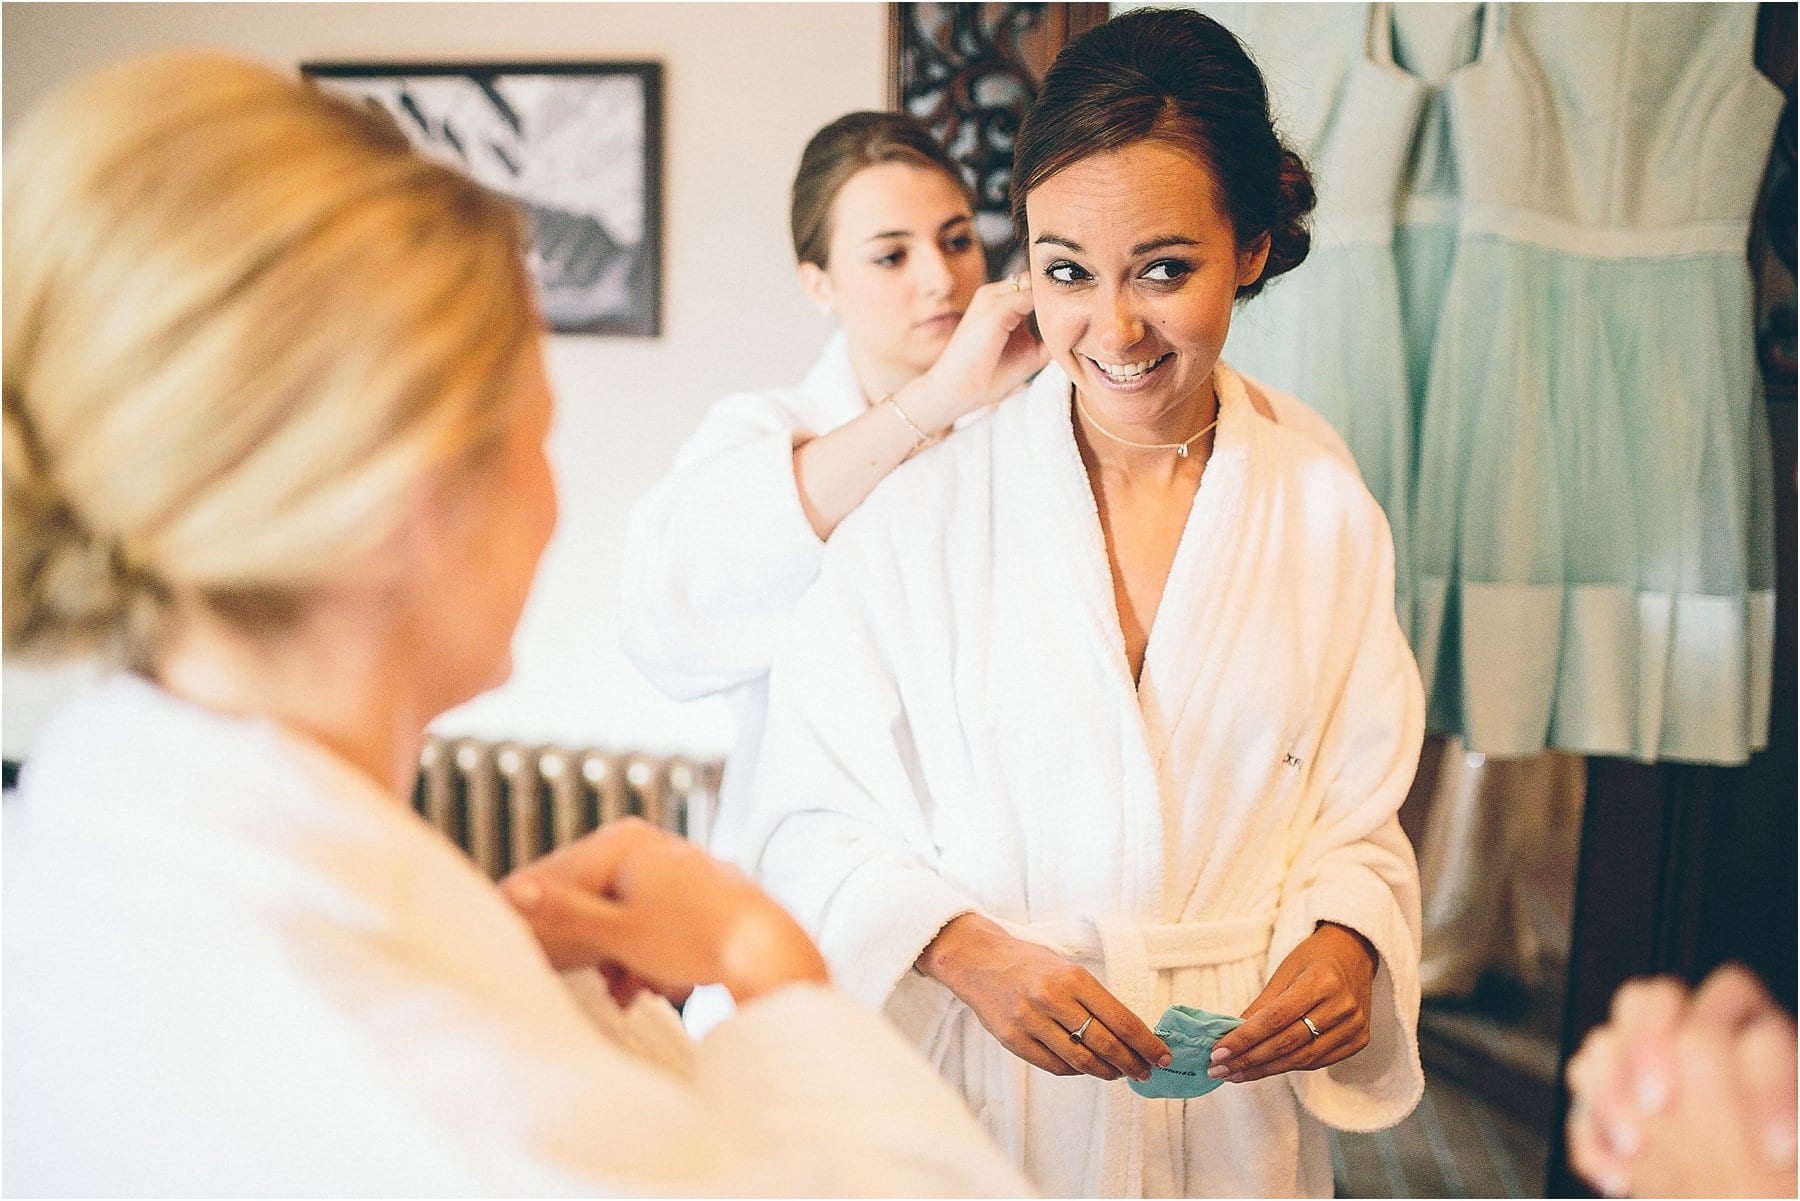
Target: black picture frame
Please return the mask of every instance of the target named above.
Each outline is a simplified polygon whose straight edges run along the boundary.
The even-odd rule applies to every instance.
[[[379,108],[393,118],[416,145],[520,203],[530,222],[531,243],[527,257],[547,323],[557,333],[656,337],[662,330],[662,64],[653,61],[601,61],[369,62],[307,62],[299,70],[322,87]]]

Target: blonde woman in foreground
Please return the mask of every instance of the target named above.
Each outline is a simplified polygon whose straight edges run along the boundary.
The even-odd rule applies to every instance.
[[[120,669],[69,704],[43,732],[5,814],[5,1192],[94,1194],[1009,1193],[1023,1189],[945,1086],[882,1024],[828,987],[818,951],[765,895],[697,850],[639,824],[605,830],[513,876],[500,892],[405,803],[426,723],[507,676],[510,639],[557,511],[543,441],[552,416],[514,212],[498,197],[416,153],[384,119],[276,72],[213,53],[134,60],[83,79],[39,106],[7,145],[4,223],[5,644],[8,653],[102,652]],[[723,979],[742,1009],[701,1046],[687,1042],[668,1007],[638,991],[676,989]]]

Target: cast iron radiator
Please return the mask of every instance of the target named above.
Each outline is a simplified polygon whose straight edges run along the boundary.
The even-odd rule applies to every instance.
[[[424,748],[413,803],[422,816],[467,851],[481,869],[495,878],[618,817],[633,815],[677,833],[702,837],[717,796],[720,764],[683,758],[458,738],[430,738]]]

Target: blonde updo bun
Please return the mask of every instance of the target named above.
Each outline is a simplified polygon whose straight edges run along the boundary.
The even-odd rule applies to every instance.
[[[122,560],[117,546],[94,536],[39,465],[39,457],[30,447],[30,438],[9,402],[5,409],[4,438],[5,639],[9,651],[17,646],[45,652],[78,651],[109,640],[115,635],[154,630],[156,610],[165,599],[155,582],[139,576]]]
[[[283,73],[221,53],[183,52],[132,60],[74,81],[31,112],[7,145],[4,192],[4,638],[8,652],[53,653],[112,648],[137,661],[152,650],[171,598],[186,594],[244,619],[288,617],[314,588],[354,567],[393,533],[407,502],[432,475],[472,461],[498,441],[510,417],[501,401],[539,327],[522,264],[521,222],[509,202],[412,149],[388,118]]]

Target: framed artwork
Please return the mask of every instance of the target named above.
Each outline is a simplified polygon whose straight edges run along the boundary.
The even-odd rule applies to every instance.
[[[554,332],[655,336],[661,331],[661,64],[648,62],[459,63],[306,63],[300,69],[320,86],[384,110],[423,149],[516,201],[528,216],[531,234],[528,261],[548,324]]]
[[[986,251],[990,280],[1018,271],[1024,262],[1011,227],[1009,200],[1014,137],[1052,61],[1065,43],[1108,18],[1106,3],[920,3],[889,3],[888,104],[891,110],[908,112],[924,121],[963,167],[976,197],[976,228]]]

